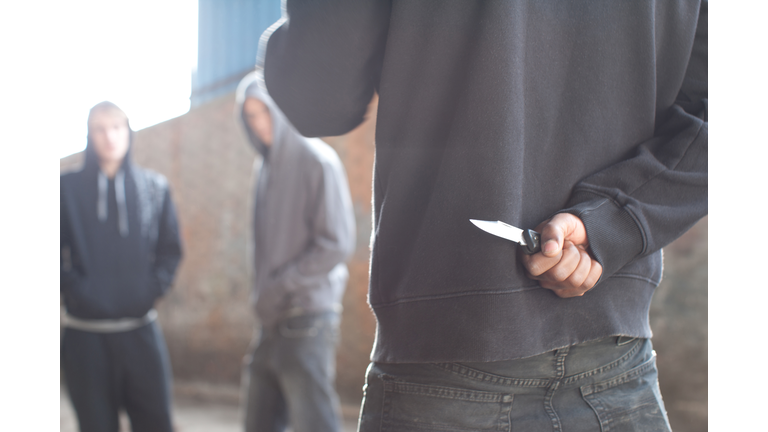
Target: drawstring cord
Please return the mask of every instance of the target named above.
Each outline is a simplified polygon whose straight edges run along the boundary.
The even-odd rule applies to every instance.
[[[106,176],[99,170],[98,177],[98,192],[99,192],[97,204],[97,212],[98,218],[100,222],[105,222],[107,218],[107,214],[108,210],[107,205],[107,192],[108,182]]]
[[[119,170],[115,178],[115,189],[118,212],[118,224],[120,233],[122,237],[128,237],[128,224],[127,209],[125,195],[125,189],[124,174],[122,170]]]
[[[115,193],[118,211],[118,226],[121,237],[127,237],[129,232],[128,227],[128,221],[127,208],[125,196],[125,176],[122,169],[117,172],[115,179]],[[98,178],[98,190],[99,192],[97,204],[97,212],[99,221],[104,222],[106,221],[108,214],[107,195],[108,181],[103,172],[99,171]]]

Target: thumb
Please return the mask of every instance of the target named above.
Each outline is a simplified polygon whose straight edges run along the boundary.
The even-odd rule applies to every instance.
[[[546,222],[539,229],[541,236],[541,250],[544,256],[549,257],[555,257],[561,252],[566,234],[564,229],[564,225],[553,218]]]
[[[542,252],[545,256],[550,257],[556,256],[562,249],[564,241],[567,240],[578,246],[586,248],[588,244],[585,227],[581,219],[574,215],[569,213],[559,213],[544,223],[541,229]]]

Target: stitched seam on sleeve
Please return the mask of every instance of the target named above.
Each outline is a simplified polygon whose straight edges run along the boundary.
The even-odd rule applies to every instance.
[[[611,196],[603,192],[591,189],[587,185],[583,185],[574,189],[574,192],[584,192],[599,196],[610,200],[618,209],[626,211],[630,215],[641,234],[642,246],[641,251],[639,255],[645,254],[647,251],[648,240],[647,235],[641,224],[639,219],[629,206],[622,205]],[[596,210],[606,203],[608,201],[603,201],[597,206],[582,210],[579,214],[579,217],[587,212]]]

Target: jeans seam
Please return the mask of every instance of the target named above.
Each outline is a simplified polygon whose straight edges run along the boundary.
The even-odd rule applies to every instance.
[[[507,386],[528,387],[547,387],[552,382],[548,379],[538,379],[534,378],[528,379],[520,379],[505,377],[484,372],[456,363],[433,363],[432,366],[440,368],[452,373],[474,381],[480,381],[493,384],[498,384]]]
[[[587,398],[583,388],[581,388],[582,399],[590,406],[597,416],[599,412],[606,412],[603,402],[596,398]],[[601,431],[603,432],[608,432],[610,429],[611,418],[609,417],[604,419],[604,421],[600,421],[598,415],[598,422],[600,423]],[[606,426],[606,430],[603,431],[603,426]]]
[[[567,347],[556,350],[555,367],[556,376],[552,381],[545,395],[544,402],[545,411],[549,414],[555,432],[562,431],[562,424],[552,402],[556,391],[565,375],[565,360],[569,351],[570,347]]]
[[[393,379],[383,374],[378,376],[382,383],[381,390],[381,396],[382,400],[381,409],[381,417],[382,421],[379,422],[379,432],[382,432],[389,417],[390,400],[386,396],[387,391],[386,388],[386,383]]]
[[[494,430],[509,430],[511,426],[511,416],[514,394],[502,392],[473,389],[466,389],[430,384],[414,383],[400,380],[393,376],[386,374],[377,375],[382,383],[382,400],[380,432],[402,424],[400,420],[391,418],[391,397],[387,397],[387,394],[405,394],[457,401],[480,403],[490,403],[499,406],[498,419],[494,426]],[[464,429],[459,425],[441,425],[442,430],[457,432]],[[413,418],[412,422],[424,427],[435,426],[428,422],[422,422]]]
[[[639,378],[655,368],[655,356],[653,356],[642,364],[618,376],[602,382],[581,386],[580,390],[583,400],[587,402],[599,418],[602,430],[607,432],[612,430],[615,419],[613,413],[605,405],[603,400],[595,395],[620,385],[630,382]]]
[[[635,345],[624,355],[618,359],[608,364],[592,370],[588,371],[567,378],[562,382],[565,384],[570,384],[582,379],[605,372],[621,365],[638,352],[641,346],[641,339],[637,339]]]
[[[482,402],[500,403],[504,402],[504,393],[479,390],[473,390],[426,384],[421,384],[392,380],[383,382],[385,391],[402,394],[423,395],[436,398],[477,402],[484,403]]]
[[[645,374],[650,370],[652,370],[655,366],[655,356],[653,356],[648,360],[647,360],[642,364],[616,377],[610,379],[606,381],[602,381],[594,384],[583,386],[582,393],[586,396],[594,393],[598,393],[625,383],[632,381]]]

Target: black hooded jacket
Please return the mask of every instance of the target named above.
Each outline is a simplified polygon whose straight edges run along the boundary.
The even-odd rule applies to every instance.
[[[60,287],[68,314],[85,319],[112,319],[143,316],[169,288],[182,255],[178,224],[167,181],[162,175],[139,167],[130,161],[131,144],[119,172],[114,179],[101,178],[97,156],[89,138],[83,169],[78,171],[62,174],[60,178],[60,231],[61,265]]]
[[[298,130],[306,136],[331,136],[345,133],[360,124],[375,91],[379,96],[376,130],[372,248],[369,301],[378,323],[372,359],[384,362],[494,361],[525,357],[610,335],[651,337],[648,308],[662,273],[662,249],[707,213],[708,176],[707,2],[694,0],[476,1],[335,0],[320,2],[286,0],[283,19],[270,28],[261,42],[266,85],[273,99]],[[572,212],[584,222],[592,254],[604,268],[600,282],[582,297],[562,299],[526,276],[516,245],[478,230],[468,219],[498,220],[529,229],[558,212]]]

